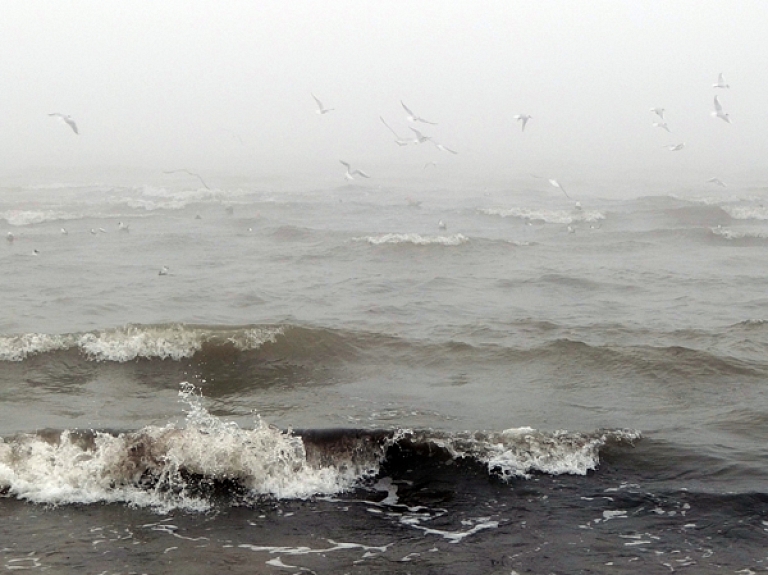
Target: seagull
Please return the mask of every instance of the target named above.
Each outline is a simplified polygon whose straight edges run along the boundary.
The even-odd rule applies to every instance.
[[[548,179],[549,183],[553,186],[561,190],[565,195],[567,198],[572,199],[567,193],[559,182],[555,179]]]
[[[61,229],[60,227],[60,231],[62,235],[68,235],[68,233],[66,229],[62,227]]]
[[[425,171],[429,166],[435,167],[437,166],[437,162],[435,161],[430,161],[426,163],[425,164],[423,168]]]
[[[352,170],[350,164],[340,159],[340,163],[346,167],[346,171],[345,176],[348,180],[353,180],[355,175],[359,175],[365,178],[370,178],[370,176],[364,172],[360,170],[356,169]]]
[[[722,73],[719,73],[717,83],[713,84],[712,88],[718,88],[729,89],[730,85],[725,83],[725,81]]]
[[[442,230],[446,230],[447,229],[447,225],[441,218],[438,223],[438,228]]]
[[[37,249],[33,249],[32,256],[38,256],[40,253]]]
[[[446,151],[452,154],[456,155],[459,153],[445,146],[434,141],[431,142],[441,151]]]
[[[325,108],[320,100],[312,93],[311,95],[316,102],[318,107],[317,114],[322,115],[334,110],[336,109],[331,108]]]
[[[165,171],[162,173],[171,174],[181,172],[183,172],[198,178],[201,182],[205,188],[210,190],[210,188],[199,174],[192,172],[186,169],[179,169],[175,170]]]
[[[719,186],[725,188],[728,186],[721,180],[718,178],[714,177],[712,178],[707,180],[707,183],[711,183]]]
[[[125,224],[121,221],[118,224],[118,230],[121,231],[125,232],[129,232],[129,225]]]
[[[522,131],[524,131],[527,123],[532,117],[532,116],[525,114],[519,114],[514,116],[515,119],[522,122]]]
[[[659,128],[666,130],[666,131],[671,133],[671,131],[668,126],[669,125],[665,122],[654,122],[652,125]]]
[[[420,131],[412,127],[408,127],[416,134],[417,139],[412,142],[417,143],[423,143],[427,141],[431,140],[431,137],[423,135]]]
[[[91,227],[90,232],[92,235],[96,235],[97,233],[97,232],[93,227],[92,229]]]
[[[49,116],[57,117],[60,118],[67,124],[71,127],[75,134],[79,134],[77,126],[75,122],[71,116],[58,113],[50,113]]]
[[[684,148],[685,145],[684,141],[683,143],[666,145],[661,147],[666,148],[671,151],[678,151]]]
[[[651,108],[650,110],[651,112],[656,114],[663,120],[664,120],[664,116],[665,110],[666,109],[657,107],[655,108]]]
[[[159,272],[158,275],[162,275],[161,276],[165,275],[169,275],[169,270],[168,266],[163,266]]]
[[[721,119],[730,124],[731,123],[730,119],[729,114],[723,112],[723,110],[718,98],[717,95],[714,97],[714,101],[715,111],[711,113],[715,117],[721,118]]]
[[[15,237],[10,230],[7,234],[6,238],[8,242],[13,243],[15,239]]]
[[[437,123],[431,122],[424,119],[420,117],[415,114],[406,106],[401,99],[401,104],[404,109],[407,113],[407,119],[411,122],[415,123],[416,122],[420,122],[433,125],[437,125]]]
[[[399,135],[389,126],[383,118],[384,117],[380,116],[380,119],[383,124],[393,133],[396,139],[395,138],[395,143],[399,146],[405,146],[411,143],[407,140],[405,140],[401,139]]]

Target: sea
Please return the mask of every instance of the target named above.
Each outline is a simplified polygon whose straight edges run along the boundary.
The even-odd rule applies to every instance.
[[[558,187],[528,174],[486,181],[442,175],[433,167],[387,180],[254,176],[186,170],[26,171],[0,180],[0,570],[65,574],[499,574],[758,573],[768,571],[768,186],[760,184],[671,183],[581,178]]]

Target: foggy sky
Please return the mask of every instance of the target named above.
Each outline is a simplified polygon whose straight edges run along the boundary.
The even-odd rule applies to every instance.
[[[264,174],[336,175],[342,158],[378,177],[396,177],[436,159],[461,174],[525,174],[534,172],[553,177],[620,177],[624,173],[662,173],[685,177],[718,176],[724,179],[755,172],[767,175],[768,119],[768,3],[757,1],[509,1],[468,2],[264,1],[3,1],[0,28],[0,106],[3,111],[0,138],[0,173],[31,166],[118,166],[215,169]],[[429,145],[398,147],[379,119],[380,114],[403,136],[412,137],[399,100],[439,125],[422,130],[460,154],[452,157]],[[665,107],[672,135],[654,127],[649,107]],[[710,116],[715,93],[732,117],[732,125]],[[79,137],[47,113],[70,113],[79,125]],[[311,92],[337,111],[318,117]],[[521,112],[534,116],[523,134],[513,116]],[[720,71],[731,86],[729,90],[712,89]],[[661,146],[685,141],[686,149],[671,153]]]

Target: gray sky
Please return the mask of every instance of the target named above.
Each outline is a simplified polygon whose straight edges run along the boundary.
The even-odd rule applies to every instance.
[[[648,172],[728,176],[764,169],[768,120],[768,3],[761,1],[657,1],[637,2],[562,0],[464,2],[268,1],[5,1],[0,22],[0,105],[4,111],[0,136],[0,171],[29,166],[128,166],[240,170],[259,173],[335,174],[340,157],[375,175],[398,176],[435,159],[465,174],[541,172],[551,177],[586,177]],[[452,157],[429,145],[398,148],[378,118],[381,114],[402,135],[412,137],[399,100],[439,125],[422,130],[460,153]],[[654,106],[666,108],[672,135],[652,126]],[[733,121],[731,125],[710,116],[716,92]],[[76,137],[66,125],[46,115],[52,111],[73,115],[81,134]],[[337,111],[318,117],[310,91]],[[513,116],[520,112],[534,116],[523,134]],[[711,87],[721,71],[732,88],[718,91]],[[662,145],[685,141],[686,149],[669,153]]]

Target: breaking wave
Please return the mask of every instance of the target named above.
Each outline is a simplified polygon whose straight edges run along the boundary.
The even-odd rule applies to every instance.
[[[415,233],[399,234],[391,233],[378,236],[370,236],[353,238],[353,241],[357,241],[366,242],[372,245],[393,244],[435,245],[454,246],[460,245],[470,241],[468,237],[460,233],[447,236],[422,236]]]
[[[532,221],[542,221],[546,223],[561,224],[568,224],[580,222],[595,222],[606,219],[606,216],[601,212],[593,210],[534,210],[516,207],[514,208],[479,208],[478,212],[485,215],[498,216],[504,218],[512,217]]]

